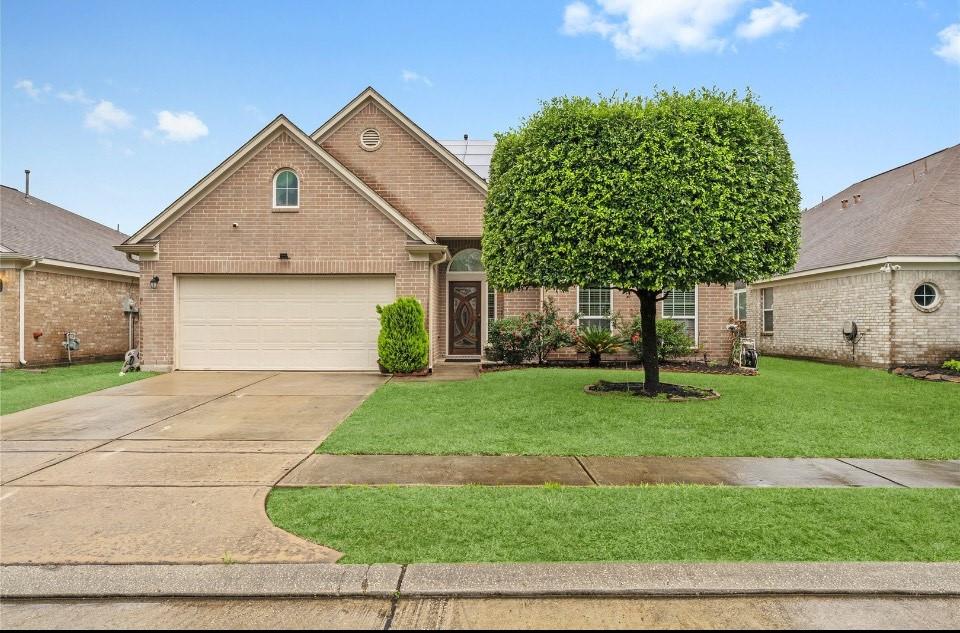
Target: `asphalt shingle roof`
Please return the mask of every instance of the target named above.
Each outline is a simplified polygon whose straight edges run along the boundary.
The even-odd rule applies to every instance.
[[[32,196],[25,198],[23,192],[7,186],[0,186],[2,193],[0,200],[0,250],[30,256],[135,272],[139,270],[138,266],[127,260],[126,256],[112,248],[128,238],[125,234]]]
[[[854,184],[805,212],[802,219],[801,247],[795,272],[840,265],[884,257],[909,256],[960,256],[960,145],[956,145]],[[843,199],[848,199],[847,209],[841,208]],[[855,193],[861,196],[859,203],[854,202]]]

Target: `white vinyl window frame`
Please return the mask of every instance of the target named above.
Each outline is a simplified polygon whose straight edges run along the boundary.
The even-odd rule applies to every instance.
[[[609,296],[608,304],[609,308],[605,315],[584,315],[581,309],[581,287],[577,285],[576,305],[579,316],[577,324],[578,328],[589,327],[599,327],[590,323],[592,321],[608,321],[608,330],[613,331],[614,292],[612,288],[592,287],[584,288],[584,290],[604,290],[608,292]]]
[[[774,320],[774,309],[775,301],[773,288],[768,287],[761,290],[761,300],[762,310],[761,329],[764,334],[773,334],[775,325]],[[770,316],[769,325],[768,329],[767,316],[768,312]]]
[[[693,322],[693,337],[695,345],[699,345],[699,288],[695,286],[693,290],[694,298],[693,311],[693,315],[682,315],[678,316],[674,314],[667,314],[666,307],[666,297],[662,300],[660,309],[661,317],[667,319]]]
[[[733,317],[739,321],[743,321],[747,320],[749,313],[747,301],[748,297],[747,288],[742,288],[740,289],[735,289],[733,297]],[[743,314],[741,315],[741,309]]]
[[[301,197],[301,178],[297,171],[291,168],[280,168],[274,175],[271,191],[272,201],[272,209],[279,211],[288,211],[299,210],[300,206],[299,204]],[[281,174],[290,172],[296,179],[296,185],[297,205],[277,205],[278,193],[278,180]],[[286,190],[292,189],[287,186]]]

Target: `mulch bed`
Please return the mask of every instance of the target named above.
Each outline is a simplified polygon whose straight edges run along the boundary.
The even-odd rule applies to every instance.
[[[898,367],[892,370],[892,373],[920,380],[950,382],[960,385],[960,372],[940,367],[920,366],[922,367]]]
[[[680,385],[665,383],[661,383],[659,393],[651,394],[644,391],[644,384],[640,382],[613,382],[601,380],[584,388],[587,393],[598,395],[609,393],[629,393],[636,396],[653,397],[660,395],[665,395],[667,400],[674,402],[696,400],[713,400],[719,398],[720,394],[716,390],[686,385]]]
[[[758,369],[724,365],[714,366],[701,362],[688,362],[676,361],[660,363],[660,370],[664,372],[693,373],[756,376]],[[583,369],[597,369],[593,367],[589,367],[585,362],[568,360],[551,361],[543,365],[533,364],[512,364],[494,363],[487,361],[481,363],[481,371],[501,371],[542,367],[576,368]],[[642,365],[636,362],[614,361],[603,361],[598,369],[611,369],[643,371]]]

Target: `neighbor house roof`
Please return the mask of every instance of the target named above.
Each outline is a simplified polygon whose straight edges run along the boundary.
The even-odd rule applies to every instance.
[[[469,167],[478,175],[485,180],[489,180],[489,174],[491,158],[496,141],[490,140],[439,140],[440,144]]]
[[[14,253],[28,257],[91,266],[136,272],[139,268],[113,247],[127,238],[125,234],[32,196],[26,198],[22,191],[2,185],[2,192],[0,215],[0,252]]]
[[[960,256],[960,145],[956,145],[861,181],[832,196],[803,214],[800,254],[793,272],[798,272],[848,264],[885,257],[927,257]]]

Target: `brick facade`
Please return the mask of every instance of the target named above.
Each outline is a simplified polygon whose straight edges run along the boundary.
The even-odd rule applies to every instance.
[[[940,364],[946,359],[960,357],[960,270],[926,268],[904,265],[901,270],[892,273],[880,272],[878,266],[846,272],[752,286],[748,293],[748,334],[756,338],[762,353],[880,367],[903,365]],[[934,282],[942,293],[942,305],[932,313],[917,310],[911,299],[914,289],[923,281]],[[772,287],[774,296],[774,328],[771,334],[762,333],[762,287]],[[856,321],[861,337],[855,346],[842,335],[844,323]]]
[[[429,309],[429,263],[411,260],[406,250],[407,234],[286,133],[282,132],[176,220],[160,235],[160,260],[142,262],[141,281],[143,324],[143,363],[151,369],[168,370],[174,367],[174,276],[188,274],[395,274],[397,296],[415,296]],[[280,168],[291,168],[300,175],[300,205],[296,211],[272,209],[273,177]],[[160,279],[157,289],[149,289],[149,280],[156,274]],[[279,260],[279,252],[289,253],[289,261]]]
[[[24,355],[28,366],[40,366],[67,363],[68,355],[62,344],[66,332],[75,332],[80,340],[80,349],[72,354],[72,359],[79,362],[92,360],[121,358],[128,348],[128,321],[122,310],[122,299],[131,297],[136,303],[138,296],[136,281],[106,276],[84,276],[47,267],[24,271],[25,300],[24,313],[25,328]],[[0,295],[0,366],[11,367],[19,366],[19,272],[11,268],[0,270],[0,277],[3,281],[3,291]],[[39,337],[32,336],[36,332],[43,332]]]

